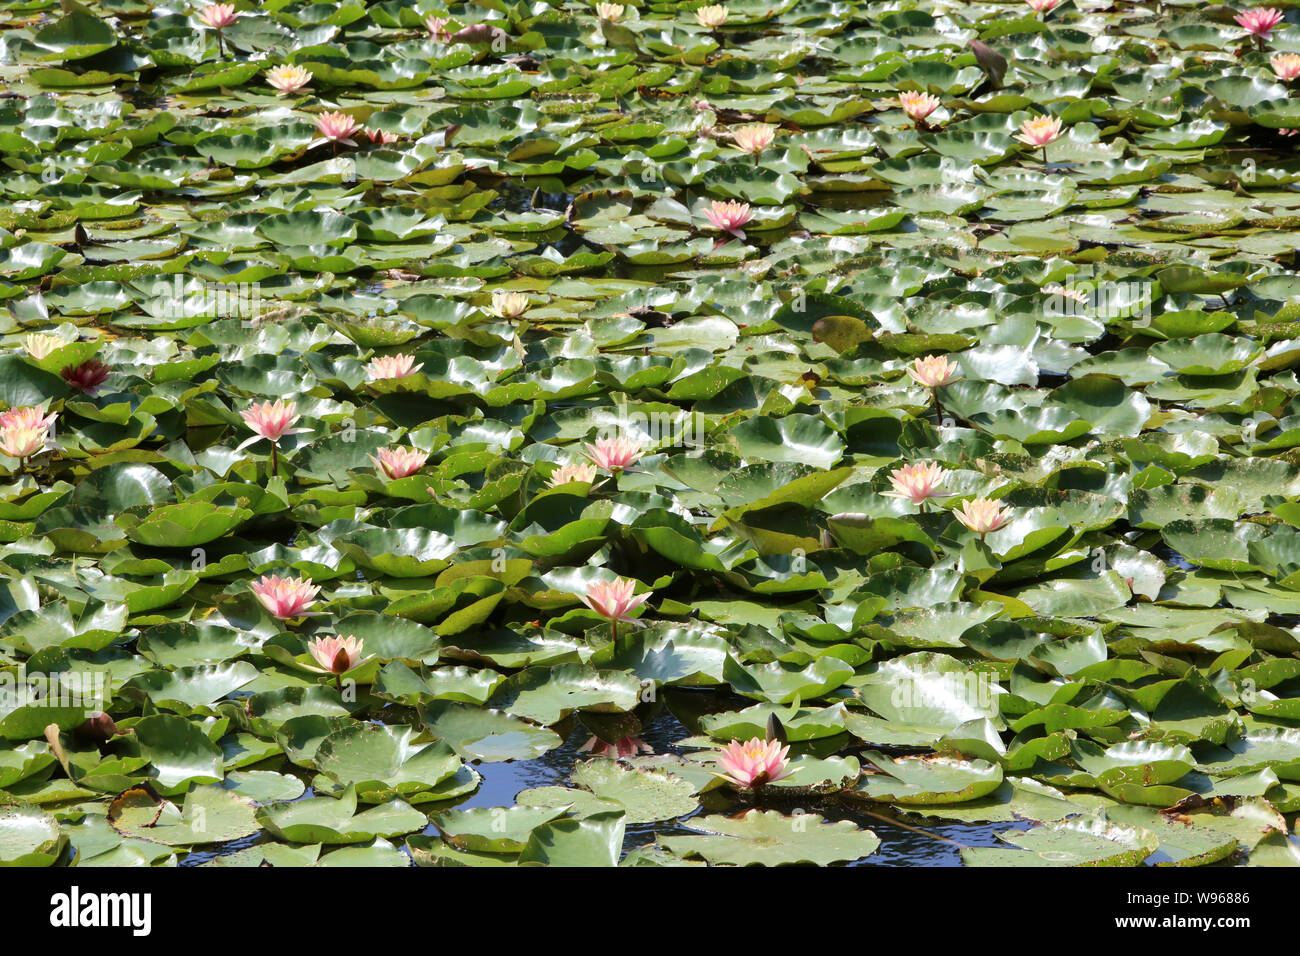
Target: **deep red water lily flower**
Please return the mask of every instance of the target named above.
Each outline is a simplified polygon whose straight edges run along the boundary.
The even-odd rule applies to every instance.
[[[107,365],[96,359],[90,359],[76,366],[69,366],[62,369],[60,373],[69,386],[89,395],[95,395],[97,390],[107,379],[111,370]]]

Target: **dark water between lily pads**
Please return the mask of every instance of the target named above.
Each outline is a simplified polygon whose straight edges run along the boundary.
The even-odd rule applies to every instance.
[[[770,807],[786,813],[801,811],[819,814],[828,821],[847,820],[875,832],[882,844],[876,852],[851,866],[960,866],[962,847],[1005,846],[996,834],[1029,828],[1027,823],[967,824],[939,823],[914,815],[894,815],[886,806],[872,813],[830,798],[805,806],[798,805],[807,798],[771,802]],[[569,786],[575,763],[587,757],[580,749],[588,738],[586,730],[578,726],[563,745],[534,760],[473,765],[482,776],[481,786],[471,797],[456,804],[458,809],[514,806],[518,794],[525,789],[552,786]],[[730,812],[725,808],[703,809],[674,821],[627,825],[623,848],[625,852],[654,842],[657,837],[696,833],[689,825],[690,818],[705,813]],[[648,722],[641,737],[659,753],[685,753],[673,745],[690,734],[666,709]],[[265,839],[264,831],[254,835],[188,854],[180,866],[197,866],[257,844]],[[749,807],[737,801],[733,812],[742,813]],[[422,832],[435,836],[438,831],[432,823]],[[310,786],[298,800],[315,795]]]
[[[874,831],[883,843],[875,853],[854,865],[961,866],[960,850],[964,846],[995,846],[1002,845],[995,834],[1014,829],[1027,829],[1027,824],[990,824],[986,825],[921,823],[911,820],[895,823],[861,811],[832,799],[797,808],[816,813],[831,821],[844,819]],[[579,727],[562,746],[533,761],[475,765],[485,779],[475,795],[457,806],[463,809],[474,807],[513,806],[520,790],[545,786],[567,786],[575,762],[585,756],[579,749],[589,736]],[[699,814],[724,811],[702,809],[676,821],[628,825],[624,842],[624,851],[653,842],[659,836],[696,833],[689,825],[690,818]],[[667,710],[661,712],[646,725],[642,738],[659,753],[684,753],[673,745],[690,734]],[[773,803],[772,808],[790,812],[799,801],[795,799],[788,808]],[[737,802],[735,809],[738,814],[748,808]]]
[[[787,814],[802,812],[816,813],[828,821],[846,820],[874,832],[882,844],[871,856],[846,865],[930,867],[962,866],[961,849],[969,847],[1008,847],[997,834],[1030,829],[1030,822],[1002,822],[986,824],[941,823],[917,814],[897,813],[885,804],[870,811],[832,797],[810,803],[806,797],[771,801],[764,805]],[[578,725],[563,745],[534,760],[474,764],[483,781],[474,795],[456,804],[458,809],[514,806],[519,792],[532,788],[570,785],[574,764],[588,757],[580,749],[588,738],[588,732]],[[713,806],[672,821],[627,825],[623,852],[656,842],[657,837],[697,833],[690,825],[691,817],[711,813],[743,813],[749,806],[737,801],[733,808]],[[659,753],[686,753],[674,744],[690,734],[666,709],[647,722],[641,737]],[[198,866],[263,842],[268,836],[264,832],[190,853],[179,865]],[[1144,866],[1156,866],[1170,859],[1159,849],[1144,861]],[[435,836],[437,829],[431,822],[423,832]],[[315,796],[310,786],[299,799]]]

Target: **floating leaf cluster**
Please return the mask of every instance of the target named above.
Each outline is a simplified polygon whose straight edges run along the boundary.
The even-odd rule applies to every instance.
[[[900,832],[948,834],[967,866],[1297,864],[1292,815],[1300,811],[1300,168],[1299,20],[1194,3],[751,0],[626,3],[358,0],[193,6],[180,2],[26,0],[0,13],[0,864],[33,865],[765,865],[883,860]],[[493,776],[519,766],[539,771],[502,797]]]

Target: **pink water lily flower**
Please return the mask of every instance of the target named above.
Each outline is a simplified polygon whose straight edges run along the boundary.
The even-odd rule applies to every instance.
[[[371,460],[379,470],[389,478],[395,480],[409,476],[422,469],[429,455],[416,449],[395,447],[380,448],[377,453],[378,457],[370,456]]]
[[[900,106],[908,117],[918,123],[924,120],[942,104],[939,98],[931,94],[914,91],[900,93],[898,98]]]
[[[340,111],[320,113],[315,119],[316,128],[323,141],[352,146],[358,145],[352,137],[361,130],[361,126],[352,116]]]
[[[620,19],[624,11],[624,6],[619,4],[603,2],[596,5],[596,10],[599,18],[610,22],[614,22]]]
[[[1012,519],[1013,511],[994,500],[985,498],[975,498],[964,502],[960,508],[954,511],[956,518],[971,531],[983,536],[1003,527]]]
[[[294,65],[281,65],[268,70],[266,74],[268,84],[281,93],[291,93],[300,91],[304,89],[313,76],[311,72],[300,66]]]
[[[254,403],[240,413],[248,426],[256,433],[256,437],[247,441],[245,445],[250,444],[258,438],[264,438],[277,443],[282,437],[302,431],[291,427],[300,419],[294,402],[278,399],[273,402]]]
[[[220,30],[234,23],[239,16],[233,4],[216,3],[205,6],[198,11],[197,16],[202,23],[212,29]]]
[[[923,505],[930,498],[939,496],[937,489],[941,484],[947,473],[941,466],[932,462],[910,464],[892,471],[890,479],[892,490],[883,492],[885,496],[909,499],[915,505]]]
[[[0,452],[9,457],[25,460],[45,450],[48,444],[48,433],[46,429],[17,425],[0,428]]]
[[[316,638],[308,643],[308,648],[313,658],[327,671],[337,676],[353,668],[362,660],[361,654],[364,642],[354,636],[341,636]]]
[[[633,595],[636,581],[619,577],[612,582],[598,581],[590,585],[585,595],[581,596],[583,603],[600,615],[614,622],[630,617],[630,612],[641,606],[650,596],[649,592],[639,595]]]
[[[1080,305],[1089,305],[1089,294],[1085,289],[1074,287],[1068,287],[1057,284],[1050,284],[1043,287],[1041,291],[1049,296],[1066,298]]]
[[[768,124],[758,123],[739,127],[732,131],[732,138],[738,148],[747,153],[756,154],[768,147],[774,141],[776,128]]]
[[[1273,29],[1283,20],[1284,15],[1281,11],[1271,8],[1255,8],[1234,16],[1234,21],[1250,34],[1255,36],[1262,41],[1270,40]]]
[[[709,208],[705,210],[704,215],[715,228],[728,233],[742,240],[746,238],[742,227],[749,223],[753,218],[748,204],[730,200],[725,202],[714,199]]]
[[[312,603],[321,588],[313,585],[309,579],[280,577],[276,575],[262,577],[250,586],[252,591],[267,610],[277,618],[284,619],[299,617]]]
[[[957,365],[949,360],[944,356],[931,356],[923,358],[917,358],[907,369],[908,375],[919,384],[925,387],[933,388],[949,384],[957,378]]]
[[[555,487],[574,482],[584,482],[589,483],[595,480],[597,473],[596,465],[584,463],[568,463],[560,466],[553,471],[548,481],[549,487]]]
[[[449,35],[447,28],[449,22],[448,18],[431,15],[425,19],[424,24],[431,37],[440,42],[445,42]]]
[[[749,788],[777,781],[788,775],[790,771],[787,766],[788,745],[783,747],[778,740],[766,740],[756,737],[744,743],[733,741],[720,751],[717,760],[725,772],[725,778],[743,788]]]
[[[1044,147],[1054,141],[1060,136],[1061,128],[1061,120],[1056,117],[1039,116],[1027,120],[1021,125],[1019,134],[1014,137],[1029,146]]]
[[[630,735],[621,738],[612,744],[592,735],[588,741],[579,748],[579,752],[589,752],[596,756],[604,756],[616,759],[620,759],[637,756],[641,754],[650,754],[654,752],[653,748],[639,737]]]
[[[392,355],[374,357],[367,366],[372,378],[377,380],[392,379],[401,379],[411,375],[418,371],[423,367],[422,363],[416,364],[412,355],[403,353],[399,353]]]
[[[1059,0],[1025,0],[1029,7],[1037,13],[1048,13],[1058,5]]]
[[[236,450],[240,450],[263,438],[272,442],[271,470],[272,476],[278,476],[278,448],[280,439],[285,436],[298,433],[306,429],[295,429],[291,427],[298,419],[295,402],[279,399],[274,402],[254,403],[247,409],[240,413],[248,427],[254,431],[254,435],[240,444]]]
[[[1300,76],[1300,55],[1292,53],[1278,54],[1272,57],[1270,63],[1275,74],[1280,79],[1290,81]]]
[[[389,145],[398,141],[401,138],[396,134],[386,130],[371,128],[365,128],[363,131],[367,137],[373,144],[380,145]]]
[[[611,439],[607,438],[598,439],[594,444],[586,444],[584,453],[597,467],[612,471],[622,470],[634,464],[641,457],[641,448],[639,444],[629,439],[620,437]]]
[[[31,406],[19,406],[0,413],[0,429],[17,428],[22,428],[46,430],[52,426],[57,418],[57,413],[51,412],[47,416],[42,408]]]

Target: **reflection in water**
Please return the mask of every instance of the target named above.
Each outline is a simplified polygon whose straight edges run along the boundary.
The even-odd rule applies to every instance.
[[[578,750],[591,735],[578,724],[562,746],[536,759],[524,762],[476,764],[475,768],[483,777],[482,785],[474,795],[456,806],[466,809],[475,807],[510,806],[515,805],[517,793],[525,789],[548,786],[569,786],[571,773],[576,762],[589,757]],[[640,737],[658,753],[684,753],[671,745],[676,741],[688,736],[687,732],[665,709],[646,724]],[[631,824],[627,827],[624,844],[624,851],[653,841],[657,835],[685,834],[695,832],[679,823],[671,821],[662,823]],[[433,834],[437,829],[431,826],[424,832]]]
[[[878,851],[853,866],[961,866],[961,847],[1008,846],[995,838],[998,833],[1029,828],[1029,823],[964,824],[944,823],[916,814],[901,814],[884,805],[867,809],[859,803],[829,798],[810,799],[806,796],[782,798],[778,796],[764,800],[764,807],[790,814],[801,811],[817,813],[829,821],[846,820],[873,831],[882,842]],[[522,762],[474,764],[483,779],[480,787],[471,797],[455,805],[460,809],[514,805],[519,791],[544,786],[568,786],[574,765],[588,756],[578,751],[590,734],[578,725],[563,745],[539,758]],[[688,736],[686,729],[665,708],[646,724],[641,736],[658,753],[685,753],[672,744]],[[697,833],[682,821],[628,825],[624,843],[624,851],[654,842],[658,836]],[[192,867],[270,839],[264,830],[255,835],[190,853],[179,865]],[[746,808],[738,802],[723,812],[740,813]],[[438,830],[431,824],[423,832],[434,836]],[[303,797],[314,795],[309,786]]]
[[[871,829],[882,842],[880,848],[868,858],[850,865],[869,866],[962,866],[960,852],[963,847],[1009,847],[1006,843],[998,840],[996,834],[1013,830],[1029,829],[1029,823],[970,824],[949,822],[941,824],[932,819],[911,815],[897,823],[881,818],[889,814],[888,809],[880,815],[862,813],[846,806],[837,814],[833,805],[818,810],[829,820],[847,819],[860,826]]]
[[[830,821],[848,820],[861,827],[873,830],[882,842],[880,849],[857,865],[961,866],[960,851],[963,846],[1007,846],[996,839],[996,833],[1029,827],[1023,823],[974,824],[942,823],[912,814],[898,815],[887,807],[867,813],[854,805],[832,799],[821,799],[809,807],[807,798],[766,801],[766,806],[789,814],[797,809],[818,813]],[[577,750],[590,736],[579,726],[562,746],[532,761],[475,765],[484,778],[481,788],[459,808],[512,806],[520,790],[545,786],[567,786],[575,762],[587,756]],[[647,724],[641,736],[660,753],[684,753],[672,745],[689,734],[665,708]],[[624,851],[655,841],[656,836],[696,833],[680,821],[628,825]],[[737,804],[736,813],[745,809]],[[436,832],[432,825],[426,832]]]

